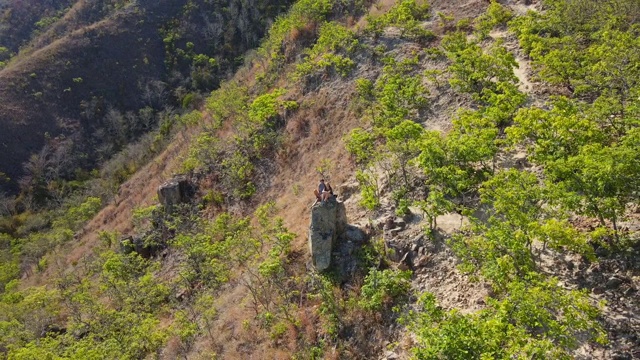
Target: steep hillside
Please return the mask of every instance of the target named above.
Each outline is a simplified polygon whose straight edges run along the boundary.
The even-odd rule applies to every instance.
[[[286,1],[240,3],[235,1],[224,2],[202,1],[103,1],[93,2],[80,0],[67,5],[63,2],[9,2],[2,7],[7,26],[0,35],[0,46],[5,42],[14,55],[0,71],[0,95],[3,101],[0,111],[0,143],[4,152],[11,154],[0,161],[0,170],[12,180],[2,185],[6,189],[15,189],[19,179],[25,175],[37,178],[23,167],[33,154],[43,157],[60,157],[56,152],[65,152],[64,157],[72,159],[73,166],[50,165],[57,168],[57,176],[69,180],[80,170],[89,170],[162,121],[157,114],[162,110],[171,107],[189,107],[198,97],[198,92],[212,90],[242,62],[241,55],[251,47],[255,47],[272,19],[289,5]],[[43,181],[50,184],[54,179],[46,178],[21,185],[25,191]],[[46,144],[49,154],[39,153]],[[19,20],[20,26],[10,27]],[[37,18],[36,13],[47,21]],[[57,15],[49,16],[55,10]]]
[[[0,221],[0,358],[327,359],[634,359],[640,357],[640,218],[638,211],[640,180],[640,49],[636,0],[585,1],[382,1],[375,4],[325,0],[301,0],[274,23],[266,37],[234,76],[210,94],[199,109],[179,116],[172,127],[153,132],[101,169],[101,177],[85,182],[57,210],[10,213]],[[320,177],[329,181],[345,207],[350,227],[335,240],[329,269],[318,273],[311,263],[307,238],[312,207],[330,210],[334,202],[315,204],[314,190]],[[159,154],[119,187],[115,198],[101,190],[125,163],[142,164],[139,149],[154,147]],[[176,173],[187,174],[179,204],[156,198],[157,187]]]

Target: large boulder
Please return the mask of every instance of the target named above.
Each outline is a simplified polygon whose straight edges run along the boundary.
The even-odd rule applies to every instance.
[[[313,266],[320,271],[326,270],[331,265],[331,257],[334,243],[339,235],[343,233],[347,225],[346,212],[344,204],[337,201],[334,197],[325,202],[320,202],[314,205],[311,210],[311,217],[309,231],[309,245]]]
[[[191,184],[185,175],[178,175],[167,181],[158,187],[158,197],[160,202],[165,208],[170,209],[175,205],[183,202],[187,202],[191,196],[192,190]]]
[[[139,254],[142,258],[148,259],[152,257],[158,250],[157,246],[152,246],[145,243],[142,237],[136,236],[130,236],[123,238],[120,242],[120,248],[123,253],[128,254],[134,252]]]

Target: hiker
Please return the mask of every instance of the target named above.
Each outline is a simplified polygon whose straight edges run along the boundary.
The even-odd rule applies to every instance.
[[[329,183],[325,183],[325,181],[322,177],[318,186],[318,189],[314,190],[314,193],[316,197],[316,203],[320,201],[321,202],[327,201],[332,195],[333,197],[333,191]]]
[[[327,198],[328,199],[334,196],[333,190],[329,182],[326,182],[325,189],[326,192],[328,193]]]

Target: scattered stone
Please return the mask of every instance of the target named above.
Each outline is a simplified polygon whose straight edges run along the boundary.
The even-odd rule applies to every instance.
[[[386,251],[387,257],[390,261],[395,262],[400,262],[401,259],[403,254],[399,248],[388,241],[386,241],[385,244]]]
[[[606,289],[610,290],[618,288],[624,281],[624,280],[618,277],[614,276],[610,278],[609,278],[606,283],[605,285]]]
[[[598,286],[592,289],[593,294],[600,295],[598,294],[603,294],[605,291],[606,290],[602,287]]]
[[[398,227],[402,229],[403,231],[406,227],[406,222],[404,219],[400,218],[395,218],[394,223],[394,227]]]
[[[424,267],[428,265],[430,258],[430,257],[426,255],[421,255],[415,263],[416,267]]]
[[[188,296],[189,292],[189,290],[187,289],[181,289],[175,296],[176,300],[177,300],[180,302],[184,301]]]
[[[120,249],[122,253],[127,254],[134,252],[138,253],[142,258],[148,259],[155,255],[164,248],[158,244],[152,245],[145,243],[142,237],[127,236],[120,240]]]
[[[398,267],[401,270],[408,270],[412,268],[412,264],[411,260],[410,253],[408,252],[401,258],[400,263]]]
[[[394,228],[390,230],[390,234],[393,236],[399,235],[397,234],[403,230],[403,229],[399,227],[395,228]]]
[[[399,356],[396,354],[390,351],[387,351],[385,354],[385,359],[388,360],[394,360],[399,359]]]
[[[629,287],[622,293],[626,296],[631,296],[637,292],[637,290],[635,288],[631,287]]]
[[[45,325],[41,332],[40,336],[43,337],[49,336],[52,337],[56,335],[61,335],[65,334],[68,330],[64,327],[61,327],[55,324],[47,324],[49,325]]]
[[[613,352],[611,359],[614,360],[632,360],[631,354],[630,354],[626,352],[615,352],[614,354]]]
[[[395,227],[395,223],[393,218],[391,217],[389,217],[385,219],[384,224],[384,230],[389,230],[394,228]]]
[[[516,168],[521,169],[525,168],[530,166],[527,160],[527,156],[526,153],[519,153],[514,156],[514,164]]]

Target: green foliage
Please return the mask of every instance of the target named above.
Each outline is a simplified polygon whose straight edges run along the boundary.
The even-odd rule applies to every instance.
[[[419,207],[422,212],[426,215],[428,222],[429,230],[433,230],[437,227],[436,218],[440,215],[442,215],[449,211],[453,210],[453,205],[450,201],[446,199],[442,191],[439,190],[434,187],[429,192],[429,194],[426,199],[415,202],[415,205]]]
[[[117,307],[127,309],[136,313],[141,312],[150,313],[154,310],[162,303],[166,301],[170,291],[168,287],[161,283],[157,283],[152,273],[153,269],[148,262],[135,253],[127,254],[117,254],[108,251],[102,254],[103,262],[101,276],[101,288],[104,292]]]
[[[493,122],[478,111],[461,111],[454,121],[454,128],[445,138],[438,131],[425,132],[419,145],[421,151],[417,159],[417,164],[428,177],[427,184],[451,196],[465,196],[475,191],[480,184],[490,176],[493,171],[493,161],[498,149],[496,142],[499,133]]]
[[[553,84],[560,85],[577,94],[593,96],[612,95],[628,100],[629,91],[638,85],[638,69],[631,64],[637,63],[640,53],[638,49],[638,28],[633,26],[633,14],[637,12],[637,5],[627,0],[616,2],[583,0],[581,1],[553,1],[548,4],[549,9],[543,14],[532,13],[511,22],[511,27],[517,35],[523,47],[532,58],[535,66],[539,68],[541,78]]]
[[[399,167],[403,181],[405,187],[409,188],[411,183],[410,176],[407,169],[410,161],[416,157],[419,153],[419,148],[418,143],[424,131],[423,127],[410,120],[404,120],[403,122],[385,132],[386,144],[386,149],[393,158],[394,163]]]
[[[295,76],[298,79],[308,75],[322,71],[325,72],[332,70],[344,77],[348,75],[350,71],[355,65],[354,61],[349,57],[355,52],[359,44],[353,32],[345,27],[335,22],[326,22],[320,25],[318,39],[312,48],[307,50],[305,61],[297,65]]]
[[[186,256],[186,260],[183,264],[181,271],[182,278],[186,280],[191,287],[199,283],[203,283],[214,289],[229,280],[231,268],[238,263],[251,256],[259,245],[251,235],[251,227],[247,218],[234,218],[230,214],[222,213],[215,220],[207,225],[202,233],[190,235],[180,234],[172,241],[172,245],[178,249]],[[242,254],[243,250],[247,254]]]
[[[368,311],[380,311],[391,308],[391,306],[398,303],[402,298],[407,296],[411,286],[410,280],[411,278],[411,271],[401,271],[386,269],[382,271],[372,268],[364,279],[364,283],[361,289],[361,296],[359,302],[359,306]]]
[[[362,198],[360,202],[360,205],[371,211],[376,209],[380,204],[380,200],[378,192],[378,185],[376,179],[373,174],[360,170],[356,171],[356,180],[358,181],[361,191]]]
[[[414,0],[402,0],[394,5],[391,9],[382,15],[376,18],[369,17],[366,31],[377,37],[381,36],[385,28],[392,26],[401,29],[401,37],[423,42],[429,41],[435,37],[433,33],[423,28],[421,22],[429,19],[430,15],[430,5],[426,2],[421,2]]]
[[[338,337],[338,332],[342,323],[339,300],[336,295],[334,284],[324,275],[321,274],[313,277],[314,283],[316,287],[317,296],[321,301],[319,309],[319,313],[325,323],[323,327],[332,338]]]
[[[286,62],[286,53],[290,45],[296,47],[297,43],[317,35],[314,29],[317,25],[327,22],[335,13],[354,15],[364,10],[365,2],[357,1],[347,5],[334,0],[301,0],[294,3],[286,15],[278,17],[272,26],[267,37],[262,43],[258,51],[259,56],[266,62],[264,66],[264,73],[258,75],[258,81],[268,87],[272,86],[282,70]],[[353,65],[349,58],[334,54],[329,54],[318,64],[318,68],[334,67],[341,72],[347,72]],[[332,31],[344,32],[335,25],[325,25],[330,27],[325,30],[327,35]],[[304,72],[310,70],[308,66],[300,69]],[[326,36],[323,43],[332,42]]]
[[[375,84],[375,97],[378,104],[376,108],[376,113],[373,118],[375,127],[383,128],[391,128],[397,125],[405,119],[417,119],[419,111],[423,109],[427,106],[427,100],[428,90],[424,87],[421,77],[412,75],[418,64],[418,56],[399,61],[390,57],[384,59],[385,65],[383,68],[383,72]]]
[[[628,125],[621,121],[616,127],[609,122],[602,121],[601,104],[597,103],[589,107],[582,106],[574,101],[561,97],[555,99],[550,110],[533,108],[520,111],[515,119],[516,126],[507,130],[511,142],[529,140],[528,147],[532,160],[545,166],[545,174],[550,182],[557,187],[561,195],[554,200],[558,203],[573,211],[598,218],[602,226],[606,225],[605,220],[610,220],[617,237],[617,223],[624,215],[626,204],[637,199],[637,157],[638,151],[637,130],[627,131]]]
[[[605,341],[603,329],[596,320],[599,310],[591,305],[586,294],[578,291],[567,291],[558,286],[552,281],[541,281],[533,278],[522,282],[515,282],[509,285],[509,295],[501,300],[490,300],[487,308],[471,315],[464,315],[456,310],[445,311],[438,307],[432,294],[426,293],[418,300],[422,310],[407,317],[408,321],[417,337],[419,345],[413,351],[416,359],[466,359],[473,358],[482,359],[541,358],[570,359],[572,352],[578,345],[577,334],[586,333],[591,339],[601,342]]]
[[[365,166],[371,163],[374,159],[376,154],[375,151],[375,137],[369,132],[361,128],[354,128],[349,134],[345,136],[343,140],[345,143],[346,148],[353,156],[357,164]]]
[[[486,38],[491,30],[497,26],[502,25],[506,25],[508,21],[513,18],[513,13],[507,8],[503,6],[496,1],[491,1],[491,3],[487,9],[486,13],[479,17],[476,21],[476,29],[479,36],[482,39]]]
[[[217,129],[227,120],[245,116],[248,107],[249,99],[248,93],[246,88],[238,84],[238,82],[230,81],[221,84],[220,88],[212,92],[211,96],[206,99],[206,108],[213,121],[213,130]]]
[[[147,207],[138,207],[133,209],[132,216],[132,223],[136,226],[138,230],[145,230],[150,226],[150,222],[154,213],[159,209],[159,205],[154,204]]]
[[[491,281],[496,289],[503,290],[510,282],[521,278],[536,269],[536,259],[533,249],[533,241],[539,241],[544,246],[548,245],[558,250],[565,248],[591,257],[592,249],[587,243],[587,238],[568,224],[568,214],[549,206],[541,206],[545,202],[549,203],[558,193],[541,185],[534,174],[513,169],[501,172],[483,184],[480,190],[481,202],[491,206],[488,221],[475,223],[470,236],[458,236],[453,239],[454,251],[463,259],[463,268],[472,271],[479,270],[484,277]]]
[[[445,36],[442,41],[442,45],[448,57],[452,62],[448,69],[452,76],[449,81],[452,87],[458,91],[471,94],[476,101],[486,104],[492,95],[505,93],[506,83],[516,87],[518,80],[513,72],[513,68],[518,66],[512,53],[508,51],[498,42],[492,45],[488,50],[484,50],[480,45],[468,40],[466,34],[461,32],[457,32]]]

